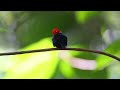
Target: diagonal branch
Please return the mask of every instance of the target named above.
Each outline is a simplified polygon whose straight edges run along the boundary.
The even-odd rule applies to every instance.
[[[11,52],[4,53],[0,53],[0,56],[10,55],[14,55],[23,54],[29,53],[42,52],[49,51],[62,50],[66,50],[79,51],[89,52],[94,53],[105,55],[115,59],[119,61],[120,61],[120,58],[111,54],[105,52],[93,50],[86,49],[78,48],[63,48],[65,49],[57,48],[46,48],[48,49],[43,49],[33,50],[25,51]]]

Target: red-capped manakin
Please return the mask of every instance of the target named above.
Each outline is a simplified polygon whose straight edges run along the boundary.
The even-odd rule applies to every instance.
[[[54,46],[58,48],[66,48],[67,44],[67,37],[64,35],[62,33],[58,28],[54,28],[52,31],[53,36],[54,35],[52,39],[53,45]]]

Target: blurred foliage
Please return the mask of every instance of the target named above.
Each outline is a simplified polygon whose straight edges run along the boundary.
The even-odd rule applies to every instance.
[[[55,71],[55,69],[57,65],[58,60],[57,55],[58,52],[56,50],[55,52],[51,52],[37,53],[27,54],[21,55],[17,55],[11,58],[11,62],[13,62],[13,63],[12,67],[7,70],[8,74],[5,75],[5,78],[44,78],[42,79],[47,78],[51,78],[53,74]],[[42,40],[40,40],[40,41],[33,44],[22,49],[23,50],[29,50],[43,48],[48,48],[52,47],[51,41],[50,38],[46,38]]]
[[[71,79],[76,77],[76,74],[74,70],[70,65],[70,64],[64,62],[60,62],[59,70],[60,70],[64,77],[69,79],[70,77]]]
[[[98,14],[99,16],[99,12],[95,11],[80,11],[76,12],[76,18],[78,22],[83,23],[84,23],[93,17],[94,17]]]
[[[52,42],[52,35],[51,30],[56,27],[58,27],[68,38],[68,47],[83,48],[89,49],[98,50],[110,53],[119,57],[120,57],[119,45],[120,43],[120,29],[119,24],[120,12],[118,11],[1,11],[0,14],[0,52],[18,51],[25,50],[29,50],[45,48],[49,48],[53,47]],[[71,51],[64,52],[58,51],[51,51],[47,52],[43,52],[26,54],[20,55],[8,56],[4,56],[0,57],[0,78],[29,78],[52,79],[100,79],[105,78],[103,79],[116,78],[120,78],[120,73],[118,73],[120,69],[120,67],[119,62],[110,57],[98,54],[85,52]],[[95,61],[96,67],[96,69],[92,70],[81,70],[83,69],[73,67],[69,62],[70,62],[71,58],[76,58],[79,60],[91,60]],[[81,65],[86,65],[89,67],[88,63],[83,63],[85,64],[80,64]],[[76,64],[79,65],[79,62]]]
[[[25,22],[25,23],[20,26],[16,31],[17,36],[21,43],[21,47],[22,45],[23,47],[30,44],[35,42],[43,38],[50,37],[51,35],[51,30],[55,27],[61,28],[60,29],[64,32],[68,27],[69,29],[69,26],[73,25],[75,21],[74,18],[72,18],[73,15],[66,12],[56,12],[52,11],[54,12],[25,12],[27,13],[31,13],[28,15],[30,15],[28,19]]]
[[[118,48],[119,48],[120,43],[120,39],[119,39],[115,41],[108,46],[104,51],[117,56],[120,57],[120,52]],[[100,55],[99,55],[96,60],[97,60],[97,69],[101,69],[109,65],[113,60],[114,59],[106,56]]]

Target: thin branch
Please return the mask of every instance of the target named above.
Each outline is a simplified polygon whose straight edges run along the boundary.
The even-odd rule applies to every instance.
[[[42,52],[49,51],[62,50],[66,50],[79,51],[90,52],[94,53],[101,54],[108,56],[117,60],[120,61],[120,58],[111,54],[105,52],[92,50],[85,49],[79,48],[66,48],[62,49],[58,48],[46,48],[48,49],[43,49],[33,50],[25,51],[11,52],[4,53],[0,53],[0,56],[10,55],[14,55],[23,54],[29,53]]]

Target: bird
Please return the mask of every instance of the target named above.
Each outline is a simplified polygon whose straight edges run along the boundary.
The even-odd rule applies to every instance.
[[[66,36],[61,32],[62,31],[57,28],[54,28],[52,31],[53,36],[52,41],[54,47],[61,48],[61,49],[66,48],[68,39],[67,40],[67,36]]]

